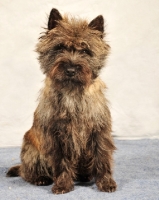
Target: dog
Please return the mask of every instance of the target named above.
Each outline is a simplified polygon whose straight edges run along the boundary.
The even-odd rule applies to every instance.
[[[89,23],[83,19],[72,17],[66,15],[62,16],[57,9],[53,8],[49,16],[47,29],[39,39],[36,49],[39,55],[38,59],[42,70],[46,77],[44,87],[41,91],[38,106],[34,114],[34,120],[31,129],[25,133],[21,151],[21,164],[13,167],[8,171],[7,176],[13,177],[20,176],[26,181],[39,186],[48,185],[54,183],[52,189],[53,193],[58,194],[66,193],[74,189],[74,181],[89,181],[94,178],[96,184],[99,190],[105,192],[114,192],[117,186],[112,174],[113,154],[116,148],[111,135],[112,130],[111,115],[108,106],[108,102],[105,97],[104,92],[106,86],[99,77],[100,70],[104,67],[106,59],[109,53],[110,47],[104,40],[104,20],[102,15],[98,16]]]

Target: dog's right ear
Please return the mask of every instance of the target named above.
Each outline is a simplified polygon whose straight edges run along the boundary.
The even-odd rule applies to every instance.
[[[56,27],[57,25],[59,20],[62,20],[62,16],[61,15],[57,9],[53,8],[50,13],[48,23],[48,30],[50,30]]]

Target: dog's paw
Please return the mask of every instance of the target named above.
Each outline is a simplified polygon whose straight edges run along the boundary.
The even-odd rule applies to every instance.
[[[108,193],[112,192],[115,192],[117,187],[116,183],[112,178],[108,179],[104,178],[106,179],[103,179],[96,181],[97,186],[99,190],[105,192],[110,192]]]
[[[54,182],[53,181],[50,177],[46,176],[40,176],[35,180],[34,184],[38,186],[45,186],[50,185]]]
[[[67,193],[73,190],[73,186],[68,188],[69,187],[59,187],[55,185],[54,185],[52,189],[52,192],[55,194],[62,194]]]

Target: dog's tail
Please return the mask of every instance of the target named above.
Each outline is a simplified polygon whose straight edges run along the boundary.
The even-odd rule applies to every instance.
[[[15,177],[20,176],[20,165],[16,165],[18,166],[11,167],[8,171],[6,175],[8,177]]]

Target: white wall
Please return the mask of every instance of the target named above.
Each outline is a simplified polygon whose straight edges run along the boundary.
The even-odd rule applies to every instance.
[[[33,51],[39,37],[39,33],[43,31],[42,27],[46,27],[47,21],[47,17],[52,7],[58,8],[61,13],[70,13],[81,17],[85,17],[90,20],[102,13],[106,21],[107,40],[111,46],[111,54],[107,63],[107,67],[103,70],[101,75],[108,87],[107,96],[109,100],[113,119],[113,125],[114,135],[121,139],[144,138],[159,138],[159,0],[105,0],[101,1],[97,0],[92,0],[88,1],[82,0],[30,0],[26,1],[16,0],[12,1],[6,0],[0,3],[0,85],[0,146],[20,145],[24,133],[32,126],[33,114],[37,104],[36,100],[38,96],[38,92],[42,85],[44,77],[40,71],[36,53]]]

